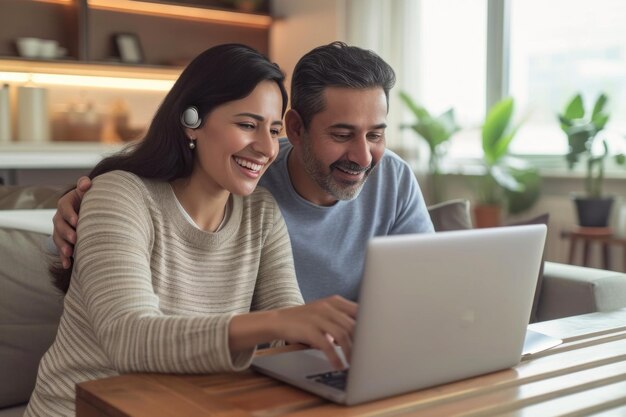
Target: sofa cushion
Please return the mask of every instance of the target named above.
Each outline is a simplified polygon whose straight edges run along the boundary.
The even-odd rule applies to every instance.
[[[0,186],[0,210],[23,209],[33,209],[56,208],[57,199],[63,194],[62,190],[53,187],[31,186]]]
[[[47,271],[47,260],[43,249],[48,240],[48,235],[34,232],[2,227],[0,231],[0,300],[0,368],[3,374],[0,380],[0,408],[27,402],[35,384],[39,360],[54,340],[62,309],[63,297],[53,286]]]
[[[428,207],[428,211],[434,226],[435,231],[445,231],[469,229],[472,229],[471,217],[469,207],[469,201],[460,199],[455,200],[451,200],[436,204]]]
[[[24,414],[26,409],[26,404],[16,406],[12,407],[6,408],[1,408],[0,411],[0,417],[23,417]]]
[[[538,321],[552,320],[564,317],[626,308],[626,273],[550,262],[545,262],[545,279],[541,293],[541,300],[537,315]]]

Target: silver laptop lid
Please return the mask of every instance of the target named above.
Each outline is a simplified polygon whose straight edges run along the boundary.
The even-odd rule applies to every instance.
[[[533,225],[426,234],[378,237],[371,240],[368,246],[365,269],[359,301],[359,307],[351,367],[348,380],[346,404],[353,404],[464,378],[513,366],[520,360],[546,235],[546,225]]]

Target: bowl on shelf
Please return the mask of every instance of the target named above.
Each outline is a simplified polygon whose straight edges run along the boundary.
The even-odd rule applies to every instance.
[[[53,40],[42,39],[40,44],[39,57],[45,59],[53,59],[59,56],[58,52],[59,46],[57,41]]]
[[[22,37],[15,40],[18,52],[21,57],[31,58],[35,58],[40,55],[41,43],[41,39],[36,38],[32,37]]]

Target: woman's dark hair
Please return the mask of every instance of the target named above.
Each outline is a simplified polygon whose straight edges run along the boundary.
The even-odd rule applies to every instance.
[[[181,123],[181,115],[189,106],[195,106],[204,123],[209,113],[216,107],[228,102],[244,98],[250,94],[261,81],[276,81],[282,96],[282,116],[286,109],[288,99],[284,83],[284,75],[278,66],[257,51],[247,46],[239,44],[225,44],[210,48],[199,55],[185,68],[159,107],[143,140],[123,151],[104,159],[96,165],[89,175],[91,179],[110,171],[123,170],[145,178],[150,178],[168,182],[176,179],[191,176],[195,152],[188,147],[189,140]],[[69,287],[72,268],[64,269],[54,262],[50,269],[55,286],[66,293]]]

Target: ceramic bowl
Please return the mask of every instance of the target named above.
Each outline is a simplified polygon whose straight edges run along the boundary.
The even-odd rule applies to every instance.
[[[37,38],[27,37],[23,37],[16,40],[17,49],[20,56],[28,58],[37,58],[40,54],[41,44],[41,40]]]

